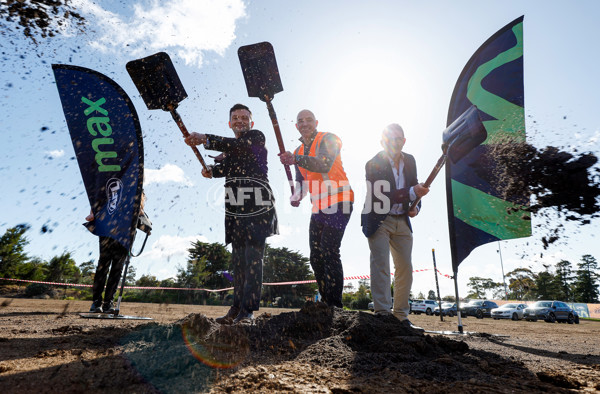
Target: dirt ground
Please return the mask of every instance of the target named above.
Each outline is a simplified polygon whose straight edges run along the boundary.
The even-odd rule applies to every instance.
[[[227,307],[122,303],[121,314],[150,317],[155,320],[86,319],[78,316],[89,309],[89,302],[11,298],[0,298],[0,393],[108,392],[149,393],[210,392],[216,393],[249,392],[369,393],[418,392],[468,393],[473,392],[539,392],[600,391],[600,322],[583,321],[578,325],[538,322],[481,320],[471,317],[463,319],[464,330],[473,334],[463,336],[413,333],[399,326],[393,317],[380,317],[368,312],[333,310],[319,304],[309,303],[300,310],[262,308],[253,324],[221,326],[213,320],[227,311]],[[428,330],[453,331],[457,330],[457,319],[422,315],[411,317],[412,322]]]

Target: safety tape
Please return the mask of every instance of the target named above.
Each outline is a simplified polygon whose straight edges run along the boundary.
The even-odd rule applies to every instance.
[[[163,290],[196,291],[219,292],[232,290],[235,288],[231,287],[220,289],[192,288],[157,287],[128,286],[124,286],[125,289],[150,290]],[[61,286],[80,287],[92,287],[92,285],[86,284],[51,282],[27,280],[8,278],[0,278],[0,280],[29,283],[35,283]],[[316,280],[304,280],[302,281],[276,282],[270,283],[263,283],[263,285],[275,286],[280,285],[292,285],[301,284],[316,283]],[[345,277],[344,280],[355,280],[370,279],[370,275],[360,275],[358,276],[353,276]],[[413,272],[421,272],[430,271],[433,269],[422,269],[418,270],[414,270]],[[451,276],[444,274],[437,270],[438,273],[443,276],[451,279]]]

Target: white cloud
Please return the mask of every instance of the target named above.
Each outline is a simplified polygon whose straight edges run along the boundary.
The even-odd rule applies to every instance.
[[[169,182],[181,183],[187,186],[192,186],[193,184],[185,175],[182,169],[176,165],[168,163],[159,169],[144,169],[144,182],[146,186],[155,183],[159,184]]]
[[[267,242],[270,246],[274,247],[281,246],[287,246],[290,237],[294,232],[294,228],[290,226],[279,224],[278,229],[280,234],[267,238]]]
[[[98,25],[91,28],[101,36],[89,44],[104,52],[122,53],[125,45],[132,55],[147,56],[150,52],[165,51],[175,53],[189,64],[201,66],[203,61],[203,51],[214,51],[221,56],[235,38],[236,21],[246,16],[245,6],[242,0],[174,0],[167,2],[160,2],[156,0],[139,0],[132,5],[133,15],[129,16],[120,15],[104,9],[97,4],[88,0],[80,0],[75,3],[89,20],[93,20]]]
[[[174,257],[185,258],[188,256],[188,249],[190,249],[193,242],[198,241],[209,243],[206,237],[198,235],[183,237],[167,235],[162,235],[157,241],[152,244],[151,250],[143,253],[141,257],[145,259],[152,259],[159,260],[163,262],[168,261]]]
[[[53,159],[62,157],[65,153],[64,150],[54,150],[50,151],[46,151],[45,153],[47,158]]]

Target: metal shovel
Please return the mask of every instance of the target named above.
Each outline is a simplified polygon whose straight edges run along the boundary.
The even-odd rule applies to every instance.
[[[153,55],[140,59],[131,61],[126,64],[126,68],[149,110],[160,109],[170,112],[181,131],[185,137],[189,136],[187,129],[176,110],[178,103],[186,98],[187,94],[179,78],[172,62],[168,54],[164,52],[160,52]],[[204,169],[208,170],[204,160],[197,148],[193,146],[191,147]]]

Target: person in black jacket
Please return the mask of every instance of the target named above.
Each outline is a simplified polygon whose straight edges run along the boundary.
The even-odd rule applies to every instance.
[[[92,292],[93,302],[90,309],[91,313],[100,313],[115,314],[114,299],[122,273],[129,251],[116,240],[110,237],[104,236],[99,236],[99,256],[97,268],[94,277]],[[144,210],[146,198],[145,192],[142,190],[138,219],[136,227],[149,235],[152,229],[152,224]],[[91,210],[90,214],[84,219],[88,222],[84,224],[91,232],[94,225],[94,215]],[[104,299],[102,294],[104,290]]]
[[[210,134],[192,133],[184,140],[190,146],[202,144],[208,149],[223,152],[215,160],[217,164],[202,172],[203,177],[225,177],[225,222],[226,244],[232,243],[232,263],[234,282],[234,296],[233,305],[226,315],[216,319],[219,323],[228,324],[254,320],[253,312],[259,309],[262,284],[263,260],[266,238],[278,233],[277,218],[275,210],[275,201],[268,179],[267,152],[264,133],[253,128],[252,115],[248,107],[238,103],[230,109],[229,127],[233,130],[235,138],[218,136]]]
[[[430,189],[417,182],[417,172],[415,158],[402,150],[406,141],[402,127],[397,124],[390,124],[383,130],[381,143],[384,149],[369,161],[366,165],[367,195],[361,219],[362,231],[368,239],[370,252],[371,291],[376,315],[388,315],[392,313],[392,302],[390,284],[390,270],[389,257],[391,249],[395,271],[394,282],[393,315],[408,327],[415,328],[408,319],[409,307],[409,298],[412,282],[412,267],[411,256],[413,241],[412,229],[410,219],[419,213],[420,203],[409,211],[411,202],[427,194]]]

